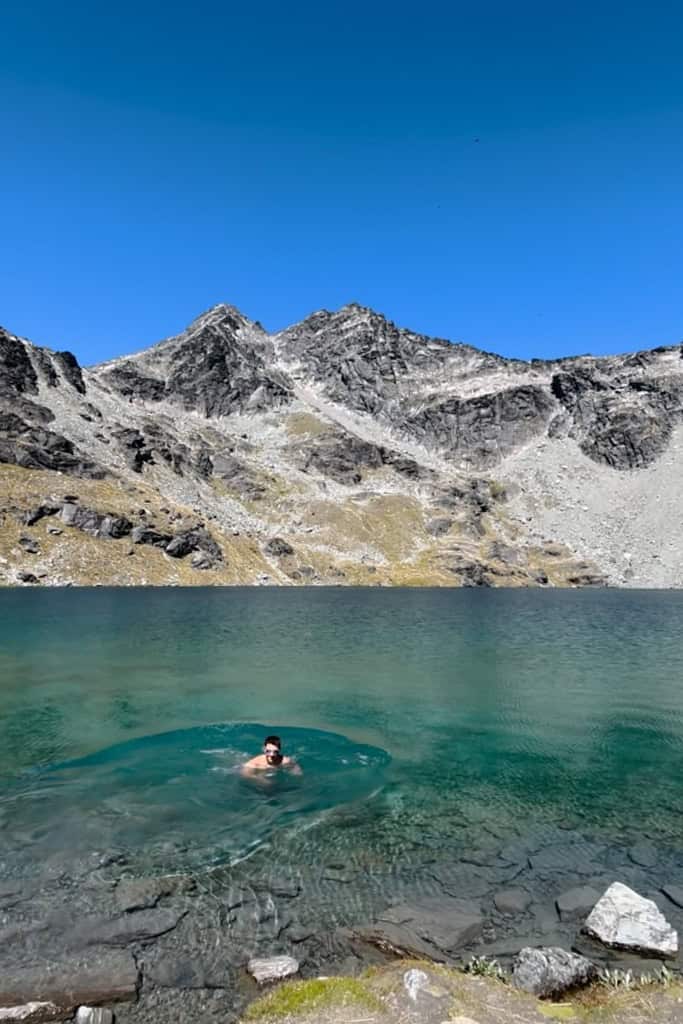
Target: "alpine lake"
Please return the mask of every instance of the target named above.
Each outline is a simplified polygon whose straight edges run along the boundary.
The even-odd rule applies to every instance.
[[[557,898],[582,885],[600,894],[615,880],[654,900],[683,935],[683,909],[661,891],[683,884],[683,592],[594,590],[226,589],[28,589],[0,591],[0,933],[0,975],[29,963],[52,964],[130,946],[143,973],[140,1002],[122,1005],[116,1020],[171,1020],[201,1009],[201,1019],[229,1019],[253,993],[243,967],[249,955],[291,954],[304,975],[354,973],[387,954],[365,939],[390,906],[457,900],[483,918],[477,933],[445,957],[457,961],[484,954],[504,961],[526,943],[585,947],[576,915],[558,913]],[[303,769],[300,777],[282,769],[249,780],[239,770],[273,732]],[[141,927],[121,933],[116,922],[137,917]],[[629,960],[606,952],[603,961],[614,966]]]

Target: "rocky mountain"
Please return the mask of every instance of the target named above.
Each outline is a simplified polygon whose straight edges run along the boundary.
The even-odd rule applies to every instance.
[[[615,357],[520,362],[400,328],[371,310],[352,303],[335,312],[321,311],[274,335],[229,305],[215,306],[178,335],[131,356],[83,369],[69,352],[53,352],[0,329],[0,582],[151,584],[391,584],[504,586],[682,585],[683,569],[677,526],[683,494],[680,446],[683,435],[683,347],[660,348]]]

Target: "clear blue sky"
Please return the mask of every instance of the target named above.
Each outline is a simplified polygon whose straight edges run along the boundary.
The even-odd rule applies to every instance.
[[[521,357],[613,352],[679,342],[683,336],[683,12],[681,3],[543,2],[366,3],[128,2],[109,4],[7,0],[0,14],[0,114],[3,144],[0,165],[0,324],[41,344],[72,349],[85,364],[137,349],[178,331],[209,305],[229,301],[274,331],[316,310],[358,301],[413,329]]]

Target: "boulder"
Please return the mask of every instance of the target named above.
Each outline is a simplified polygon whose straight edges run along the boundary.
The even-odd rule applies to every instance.
[[[289,956],[276,956],[267,958],[251,958],[248,963],[247,970],[254,977],[258,984],[263,984],[280,980],[298,973],[300,964],[297,960]]]
[[[215,562],[205,551],[196,551],[192,556],[190,563],[193,568],[199,570],[208,570],[215,567]]]
[[[666,920],[654,902],[641,896],[622,883],[615,882],[606,891],[595,906],[584,924],[583,931],[607,946],[674,958],[678,950],[678,934]]]
[[[133,528],[131,535],[132,543],[138,545],[149,545],[165,549],[172,539],[170,535],[162,533],[151,527],[141,525]]]
[[[273,537],[265,546],[266,553],[278,557],[292,555],[294,551],[293,547],[280,537]]]
[[[524,947],[516,956],[512,965],[512,981],[515,987],[539,997],[557,997],[569,989],[586,985],[597,977],[598,970],[595,964],[586,958],[557,947],[532,948]]]
[[[36,539],[26,536],[21,536],[18,542],[25,552],[32,554],[37,554],[40,550],[40,545]]]
[[[114,1016],[110,1009],[99,1007],[79,1006],[76,1016],[76,1024],[113,1024]]]
[[[17,578],[20,582],[28,584],[36,584],[39,582],[37,576],[30,572],[24,570],[20,570],[17,574]]]
[[[54,515],[60,511],[61,505],[50,502],[46,502],[30,510],[28,510],[24,513],[23,520],[26,526],[31,526],[38,522],[42,518]]]
[[[183,558],[188,554],[195,550],[196,546],[193,542],[192,538],[190,534],[181,534],[173,538],[165,548],[165,553],[171,557],[176,558]]]

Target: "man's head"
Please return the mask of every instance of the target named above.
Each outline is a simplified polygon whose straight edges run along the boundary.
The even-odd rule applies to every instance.
[[[278,764],[282,761],[281,746],[281,742],[280,737],[273,735],[266,737],[264,743],[264,754],[268,763],[274,765]]]

